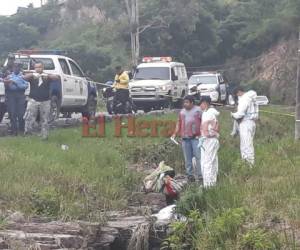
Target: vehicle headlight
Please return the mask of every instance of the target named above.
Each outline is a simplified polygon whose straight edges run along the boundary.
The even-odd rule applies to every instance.
[[[159,90],[160,89],[162,91],[166,91],[170,89],[170,86],[164,85],[165,86],[160,86]]]

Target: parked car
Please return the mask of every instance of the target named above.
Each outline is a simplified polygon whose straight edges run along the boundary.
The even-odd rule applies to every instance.
[[[228,83],[225,78],[221,73],[217,72],[195,72],[189,79],[189,94],[196,96],[198,100],[199,99],[203,96],[210,96],[211,100],[214,102],[225,103],[223,104],[227,103],[229,95],[228,90]]]
[[[23,70],[26,72],[32,72],[34,69],[34,63],[38,61],[43,63],[45,67],[45,73],[60,75],[60,81],[53,81],[51,84],[51,114],[50,121],[58,118],[60,113],[75,113],[73,112],[81,113],[85,116],[91,116],[95,114],[97,105],[97,90],[95,84],[87,79],[81,69],[75,61],[63,55],[58,51],[27,50],[23,51],[18,51],[15,55],[16,58],[23,63]],[[5,90],[3,82],[0,82],[0,114],[5,113],[5,107],[4,103],[5,99]],[[29,93],[29,88],[26,92],[27,96]]]
[[[171,57],[145,57],[140,65],[137,66],[133,79],[130,83],[130,90],[131,96],[135,105],[138,109],[142,109],[147,112],[153,109],[161,109],[169,107],[170,108],[180,106],[182,102],[182,98],[188,93],[188,79],[186,69],[184,63],[173,62]]]

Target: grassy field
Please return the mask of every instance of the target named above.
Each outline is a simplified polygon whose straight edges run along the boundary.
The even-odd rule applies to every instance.
[[[183,162],[180,148],[170,143],[167,138],[116,138],[112,136],[113,127],[108,124],[107,129],[107,138],[82,138],[80,129],[60,129],[52,132],[48,142],[42,142],[39,137],[21,138],[0,138],[0,205],[2,210],[22,211],[29,215],[35,214],[67,219],[82,219],[101,220],[101,211],[121,209],[126,207],[128,198],[132,192],[138,190],[142,177],[140,173],[128,170],[127,166],[135,163],[144,164],[159,163],[162,159],[179,172],[183,172]],[[219,183],[217,187],[206,192],[203,205],[199,187],[189,187],[182,197],[179,208],[183,213],[195,209],[202,210],[212,217],[227,209],[244,208],[251,212],[251,216],[247,217],[251,223],[262,223],[268,219],[281,218],[290,221],[294,225],[300,224],[300,201],[299,197],[300,189],[300,144],[293,141],[293,118],[277,116],[272,114],[263,114],[257,128],[256,149],[257,155],[256,166],[251,170],[239,160],[239,145],[238,138],[229,137],[232,123],[228,111],[223,110],[220,118],[222,133],[221,138]],[[176,115],[167,115],[156,119],[176,119]],[[68,145],[70,150],[64,151],[60,148],[62,144]]]
[[[183,248],[175,248],[176,245],[180,246],[184,243],[188,245],[188,249],[207,250],[212,249],[256,249],[300,249],[300,244],[296,242],[296,238],[300,239],[300,143],[294,141],[294,118],[262,112],[260,121],[258,123],[255,142],[256,148],[256,165],[252,169],[240,161],[238,149],[239,143],[237,138],[230,138],[229,133],[231,124],[228,114],[223,113],[221,118],[222,136],[221,134],[220,167],[219,183],[217,187],[207,190],[202,190],[195,186],[188,187],[182,196],[177,208],[179,212],[191,218],[191,223],[174,223],[174,233],[170,238],[174,250]],[[282,108],[265,108],[264,110],[274,112],[283,112]]]
[[[127,169],[128,165],[139,162],[140,164],[157,159],[148,150],[157,151],[157,147],[166,139],[162,138],[127,138],[125,129],[123,138],[114,138],[114,127],[112,123],[107,124],[107,138],[82,138],[81,128],[69,129],[60,129],[52,131],[48,142],[44,142],[38,137],[0,138],[0,205],[2,210],[22,211],[29,215],[35,214],[62,218],[67,220],[74,219],[85,219],[98,220],[102,219],[100,215],[102,211],[122,209],[126,207],[128,198],[132,192],[139,189],[142,179],[141,174]],[[66,151],[61,149],[61,145],[67,145],[70,149]],[[167,156],[172,157],[172,153]]]

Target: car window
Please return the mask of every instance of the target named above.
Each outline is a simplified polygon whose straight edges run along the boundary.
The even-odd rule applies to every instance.
[[[74,62],[69,60],[69,61],[71,68],[72,72],[74,76],[83,77],[83,73],[82,72],[79,68]]]
[[[67,75],[71,75],[71,73],[68,65],[65,59],[59,59],[59,62],[61,66],[63,73]]]
[[[171,78],[172,80],[176,78],[177,77],[177,73],[175,68],[172,68],[171,71]]]
[[[189,84],[218,84],[218,80],[217,76],[213,75],[209,76],[205,75],[195,75],[191,76],[189,80]]]
[[[44,70],[55,70],[55,66],[53,60],[50,58],[17,58],[18,61],[22,63],[22,68],[25,70],[34,70],[34,67],[35,63],[40,62],[44,64]]]
[[[182,76],[181,67],[177,66],[175,68],[175,73],[178,77],[178,79],[182,79]]]
[[[224,83],[224,80],[222,76],[219,76],[219,81],[220,83]]]
[[[150,67],[146,68],[141,67],[143,68],[137,68],[137,69],[134,76],[134,80],[170,80],[170,69],[167,67]]]

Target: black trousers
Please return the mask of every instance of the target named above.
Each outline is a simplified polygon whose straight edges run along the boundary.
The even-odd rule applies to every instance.
[[[128,99],[129,101],[129,90],[127,89],[117,89],[115,93],[114,100],[114,109],[119,101],[120,102],[124,105],[125,104]]]
[[[23,133],[24,131],[25,121],[24,123],[25,106],[26,98],[24,92],[12,91],[6,93],[7,101],[7,109],[8,111],[11,124],[11,130],[12,134],[17,135],[18,133],[19,132]]]

